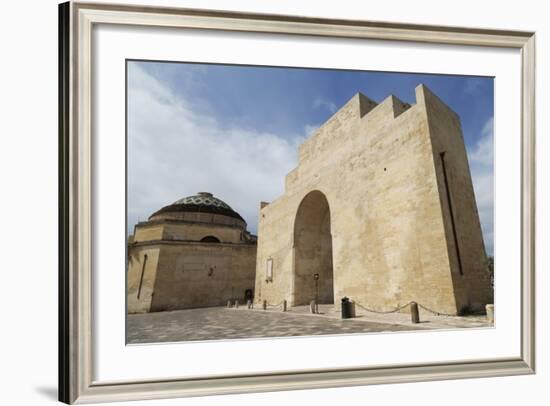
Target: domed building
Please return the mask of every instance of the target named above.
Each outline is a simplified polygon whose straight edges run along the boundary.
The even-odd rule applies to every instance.
[[[229,300],[238,300],[242,303],[253,298],[256,260],[256,237],[248,232],[245,220],[225,202],[215,197],[210,193],[203,192],[196,195],[183,198],[153,213],[147,221],[136,224],[133,235],[128,239],[128,313],[137,313],[224,305]]]

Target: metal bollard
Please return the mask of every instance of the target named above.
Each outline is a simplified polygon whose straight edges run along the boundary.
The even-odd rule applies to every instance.
[[[231,300],[228,300],[227,303],[227,308],[231,308]]]
[[[312,314],[316,314],[317,312],[317,306],[315,300],[312,300],[310,303],[310,311]]]
[[[262,306],[264,311],[265,310],[267,309],[267,302],[268,301],[264,300]]]
[[[495,317],[494,312],[494,304],[487,304],[486,307],[486,316],[488,321],[492,324],[494,324]]]
[[[239,307],[239,301],[237,300],[235,300],[235,308],[238,309]]]
[[[411,302],[410,306],[411,308],[410,313],[411,311],[411,322],[414,324],[416,324],[420,322],[419,315],[418,304],[415,302]]]
[[[287,310],[287,301],[285,300],[283,300],[283,312],[286,312]]]
[[[252,308],[252,302],[249,298],[249,300],[247,300],[247,308],[250,309]]]

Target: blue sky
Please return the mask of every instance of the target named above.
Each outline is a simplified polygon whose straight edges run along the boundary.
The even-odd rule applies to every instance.
[[[295,167],[297,147],[312,131],[324,122],[356,93],[361,92],[378,103],[392,93],[405,102],[415,103],[414,87],[423,82],[460,116],[467,148],[486,247],[489,254],[493,252],[493,78],[355,71],[258,67],[134,61],[128,63],[128,223],[130,233],[137,219],[144,220],[157,209],[185,196],[201,191],[211,191],[243,215],[252,233],[256,231],[259,200],[271,201],[283,192],[284,175]]]

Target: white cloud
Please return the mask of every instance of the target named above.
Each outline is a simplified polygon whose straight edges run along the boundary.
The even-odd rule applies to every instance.
[[[256,232],[259,201],[271,201],[283,193],[285,175],[296,166],[297,145],[304,139],[302,133],[286,137],[236,128],[225,129],[218,120],[193,110],[196,102],[173,92],[166,84],[147,73],[134,63],[129,66],[128,107],[128,222],[131,232],[138,217],[143,220],[160,208],[180,198],[207,190],[226,202],[244,217],[252,231]]]
[[[328,110],[329,112],[333,114],[338,110],[338,106],[333,102],[324,98],[320,97],[316,97],[314,100],[313,104],[314,108],[318,109],[320,108]]]
[[[468,152],[477,205],[483,232],[486,249],[489,255],[493,255],[493,234],[494,222],[493,218],[494,208],[494,190],[493,186],[494,168],[493,164],[494,160],[493,149],[493,118],[490,118],[485,124],[482,130],[477,144]]]
[[[271,201],[283,193],[285,175],[296,166],[296,158],[299,144],[319,126],[306,124],[302,134],[289,134],[281,135],[234,128],[225,129],[216,117],[198,112],[204,110],[204,100],[189,99],[172,91],[168,85],[152,76],[135,64],[129,64],[128,105],[128,224],[131,232],[138,219],[144,220],[158,209],[183,197],[202,191],[208,191],[225,201],[244,217],[251,231],[256,232],[259,201]],[[493,253],[493,119],[485,124],[477,144],[468,151],[475,193],[487,251]],[[316,101],[317,106],[323,106],[322,101]],[[337,109],[329,104],[325,108]]]

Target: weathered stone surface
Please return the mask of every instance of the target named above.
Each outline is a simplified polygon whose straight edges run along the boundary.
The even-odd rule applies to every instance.
[[[392,332],[418,330],[480,328],[491,328],[492,324],[486,320],[485,316],[452,317],[436,316],[419,308],[421,324],[413,324],[408,313],[377,314],[360,312],[351,319],[341,319],[341,314],[330,305],[319,305],[319,314],[310,314],[309,305],[291,308],[286,312],[273,308],[268,310],[240,308],[215,308],[191,309],[143,314],[128,315],[128,343],[169,342],[195,340],[209,340],[263,337],[280,337],[337,334]]]
[[[355,96],[299,147],[299,165],[286,176],[284,195],[269,204],[261,203],[259,219],[255,301],[277,303],[286,298],[291,306],[311,302],[317,293],[321,302],[330,302],[346,296],[363,305],[384,310],[414,301],[440,312],[455,314],[468,309],[480,309],[492,300],[493,293],[488,275],[486,257],[459,117],[424,86],[416,87],[416,105],[410,106],[391,96],[378,105],[361,94]],[[268,258],[273,261],[273,280],[266,282],[266,265]],[[318,290],[315,289],[314,273],[319,273]]]
[[[180,208],[176,211],[165,211],[160,214],[155,214],[146,222],[140,223],[136,226],[135,233],[128,248],[128,284],[127,299],[129,313],[138,313],[225,305],[228,301],[245,303],[249,298],[246,293],[253,296],[256,255],[255,239],[246,231],[246,223],[240,218],[205,212],[185,212]],[[214,199],[211,195],[207,194],[206,198]]]
[[[227,339],[270,337],[284,337],[312,335],[340,334],[417,330],[423,328],[418,325],[406,325],[373,321],[358,321],[342,320],[314,315],[307,316],[286,312],[255,310],[241,309],[212,308],[180,310],[176,311],[142,314],[133,314],[128,316],[128,344],[159,342],[196,341]]]

